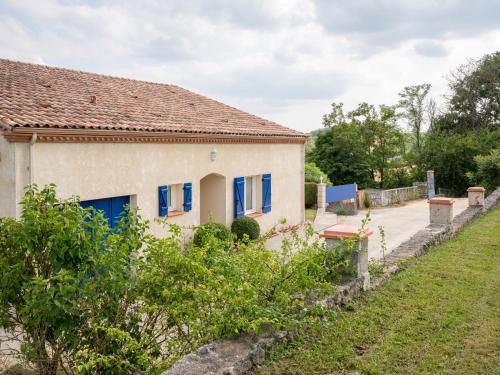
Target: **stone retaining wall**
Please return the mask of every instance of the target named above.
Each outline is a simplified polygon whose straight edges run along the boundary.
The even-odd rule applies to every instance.
[[[369,189],[364,191],[364,193],[369,195],[371,201],[374,206],[386,206],[395,204],[399,204],[403,202],[427,197],[427,183],[414,183],[414,185],[410,187],[397,188],[395,189],[381,190]]]
[[[274,332],[270,330],[262,335],[244,335],[236,339],[225,339],[216,341],[200,347],[196,352],[186,355],[174,364],[172,368],[162,373],[162,375],[199,375],[203,374],[220,375],[235,375],[242,374],[263,361],[268,350],[278,343],[286,343],[293,338],[293,332],[281,331]],[[395,249],[386,257],[383,274],[371,281],[371,288],[379,286],[390,275],[399,271],[401,262],[405,259],[421,255],[431,246],[450,238],[477,216],[500,204],[500,188],[498,188],[486,198],[484,207],[471,206],[453,219],[451,226],[429,226],[423,229]],[[351,279],[338,286],[335,295],[318,301],[321,305],[331,308],[337,308],[350,301],[361,293],[362,287],[362,280]]]

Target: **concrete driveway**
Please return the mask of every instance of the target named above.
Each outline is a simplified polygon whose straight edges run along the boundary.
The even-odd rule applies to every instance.
[[[369,239],[369,258],[374,259],[378,259],[382,258],[382,250],[380,244],[380,236],[378,226],[383,226],[385,233],[385,237],[387,245],[387,253],[390,252],[417,232],[425,227],[429,224],[429,206],[426,199],[409,202],[403,206],[384,208],[375,208],[370,211],[371,220],[367,227],[372,229],[374,233]],[[361,226],[361,220],[366,216],[367,210],[362,210],[355,216],[337,216],[338,224],[344,224],[357,226]],[[468,207],[468,202],[467,198],[456,198],[453,209],[454,216],[460,213]]]

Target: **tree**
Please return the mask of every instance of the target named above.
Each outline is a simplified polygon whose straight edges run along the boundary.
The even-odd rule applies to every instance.
[[[447,105],[447,113],[439,120],[439,130],[465,133],[479,129],[488,129],[492,130],[498,128],[500,124],[500,52],[496,52],[485,56],[477,60],[472,60],[468,63],[459,67],[449,78],[449,86],[451,93]]]
[[[354,123],[360,126],[363,141],[368,154],[368,160],[372,177],[374,181],[378,178],[380,188],[385,187],[385,178],[387,170],[395,166],[396,161],[399,165],[399,160],[404,148],[404,137],[396,122],[397,118],[395,107],[380,105],[378,110],[372,105],[365,103],[361,103],[356,109],[348,114],[348,118]]]
[[[470,183],[468,175],[473,174],[477,171],[477,165],[474,159],[475,155],[484,155],[500,145],[500,129],[495,131],[477,131],[469,134],[449,133],[434,133],[430,134],[426,143],[424,153],[424,162],[427,168],[435,171],[436,185],[437,186],[451,190],[454,195],[463,195]]]
[[[461,66],[450,76],[449,81],[450,94],[443,112],[435,117],[429,132],[426,137],[425,147],[423,151],[423,160],[425,167],[435,171],[436,183],[439,187],[447,188],[457,195],[463,195],[467,187],[474,181],[488,181],[488,179],[475,177],[483,173],[479,171],[483,158],[476,158],[480,164],[474,162],[474,158],[480,155],[487,155],[491,150],[500,148],[500,52],[495,52]],[[491,161],[495,158],[487,157],[484,162],[492,168],[496,165]]]
[[[420,157],[421,151],[421,137],[423,130],[425,120],[426,102],[426,98],[431,88],[431,84],[422,84],[420,85],[408,86],[404,88],[402,92],[399,93],[400,99],[398,105],[403,111],[402,115],[406,120],[414,135],[415,139],[415,145],[418,157]]]
[[[316,146],[310,158],[320,169],[326,173],[333,184],[358,183],[361,187],[371,185],[371,181],[370,168],[367,151],[362,139],[361,127],[355,124],[342,123],[318,133],[316,140]]]
[[[394,107],[380,106],[380,120],[376,123],[376,127],[373,151],[373,164],[380,174],[380,187],[385,188],[385,181],[386,171],[400,164],[402,151],[404,148],[404,139],[403,134],[398,127],[396,123],[396,113]]]
[[[434,98],[430,98],[427,103],[426,110],[427,117],[427,121],[429,125],[429,131],[433,131],[435,127],[435,123],[438,113],[437,104]]]
[[[322,131],[322,129],[318,129],[310,132],[307,140],[305,146],[305,156],[306,162],[309,162],[312,154],[315,148],[316,142],[316,138],[318,134],[318,133]]]
[[[343,109],[343,103],[337,103],[333,102],[331,105],[331,112],[323,116],[323,125],[326,127],[330,127],[344,123],[345,123],[346,119]]]
[[[355,182],[362,186],[371,186],[379,176],[381,188],[384,186],[384,180],[387,169],[391,167],[404,146],[404,137],[396,123],[397,118],[395,108],[383,105],[377,110],[374,106],[367,103],[362,103],[354,110],[344,115],[342,104],[332,103],[332,113],[323,116],[324,126],[329,128],[318,134],[316,141],[316,147],[310,158],[322,169],[327,173],[331,181],[335,184],[350,183]]]

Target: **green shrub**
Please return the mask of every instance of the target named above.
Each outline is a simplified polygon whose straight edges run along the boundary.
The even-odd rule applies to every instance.
[[[332,212],[338,215],[347,216],[357,215],[356,214],[357,212],[356,207],[356,203],[354,202],[340,201],[342,202],[335,202],[328,205],[326,209],[328,212]]]
[[[316,183],[312,183],[306,182],[305,185],[305,204],[306,208],[312,208],[316,206],[317,204],[317,187]]]
[[[247,234],[249,240],[254,240],[258,238],[260,234],[260,227],[258,223],[255,219],[246,216],[242,216],[234,220],[231,226],[231,232],[235,234],[236,238],[241,241],[245,239]]]
[[[281,251],[266,249],[262,240],[239,244],[238,252],[227,251],[225,242],[216,237],[223,231],[219,225],[204,226],[202,230],[207,242],[198,247],[192,242],[185,244],[181,227],[166,223],[167,235],[161,238],[146,234],[147,225],[135,211],[126,212],[112,232],[102,214],[80,206],[77,198],[66,200],[58,199],[53,185],[40,190],[32,186],[22,201],[22,213],[20,219],[0,218],[0,273],[3,277],[0,292],[0,327],[7,339],[19,341],[24,359],[36,368],[38,373],[53,375],[58,373],[93,374],[156,374],[183,355],[210,341],[247,332],[257,332],[264,326],[295,328],[325,314],[321,306],[308,305],[308,301],[333,293],[334,287],[332,281],[337,280],[348,264],[353,242],[344,249],[330,248],[316,237],[312,226],[306,225],[303,231],[292,230],[285,233]],[[248,218],[240,218],[237,223],[255,222]],[[252,238],[258,225],[248,224],[253,230]]]
[[[200,247],[208,243],[212,236],[219,241],[225,244],[227,249],[229,249],[231,245],[232,241],[232,234],[230,230],[223,224],[211,221],[207,223],[202,225],[201,225],[196,228],[193,240],[194,245]]]
[[[174,360],[184,353],[192,351],[203,344],[221,337],[234,336],[244,332],[259,332],[261,328],[272,326],[278,329],[296,327],[324,314],[322,307],[310,305],[303,309],[309,298],[309,292],[313,291],[315,297],[331,293],[334,287],[332,281],[338,279],[347,266],[352,246],[343,251],[337,248],[329,248],[314,235],[314,229],[307,224],[304,231],[291,231],[286,233],[281,251],[266,249],[260,241],[252,241],[247,244],[241,243],[237,252],[226,251],[221,243],[215,242],[212,248],[181,245],[181,230],[172,226],[168,237],[152,240],[142,252],[149,261],[142,264],[138,271],[144,293],[144,303],[150,310],[160,312],[158,320],[162,336],[167,338],[165,345],[169,360]]]
[[[384,268],[380,261],[376,260],[373,260],[368,263],[368,271],[370,275],[371,278],[374,278],[380,276],[384,273]]]
[[[467,175],[472,185],[478,185],[482,186],[489,191],[496,189],[500,184],[500,149],[496,149],[491,151],[488,155],[479,155],[474,157],[474,161],[477,166],[477,172],[474,173],[470,172]]]
[[[112,231],[102,212],[96,212],[91,208],[82,208],[77,198],[73,197],[66,200],[58,199],[54,185],[49,185],[40,190],[35,186],[30,187],[21,202],[22,212],[19,219],[0,218],[0,273],[2,277],[0,292],[0,326],[8,339],[19,342],[25,360],[37,369],[37,373],[51,375],[62,373],[118,373],[113,369],[120,369],[119,374],[151,373],[158,353],[154,336],[149,336],[155,324],[151,318],[154,312],[145,310],[140,302],[136,279],[131,271],[138,266],[139,259],[132,255],[140,252],[145,240],[146,223],[133,211],[127,210]]]
[[[311,162],[309,163],[305,163],[305,182],[319,183],[322,181],[327,185],[331,185],[331,183],[328,177],[315,163]]]
[[[363,204],[365,208],[370,208],[372,205],[371,199],[367,191],[364,192],[363,200]]]
[[[387,170],[384,180],[384,189],[391,189],[395,188],[412,186],[412,174],[404,168],[394,168]]]

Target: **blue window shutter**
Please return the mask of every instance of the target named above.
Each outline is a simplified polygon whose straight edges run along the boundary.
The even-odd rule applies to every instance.
[[[267,213],[271,211],[271,174],[264,174],[262,177],[262,211],[263,213]]]
[[[103,199],[99,199],[84,201],[80,203],[81,206],[85,208],[89,207],[93,207],[95,211],[95,212],[102,211],[104,217],[107,221],[111,228],[112,224],[112,203],[111,198],[105,198]]]
[[[159,206],[158,204],[159,211],[159,215],[160,217],[167,216],[168,214],[168,187],[169,186],[165,185],[164,186],[160,186],[159,185],[158,190]]]
[[[234,218],[238,218],[239,217],[244,216],[244,196],[245,198],[244,191],[244,177],[236,177],[234,180]]]
[[[121,219],[121,215],[125,210],[125,206],[130,204],[130,196],[118,196],[120,197],[107,198],[94,200],[82,201],[80,203],[83,208],[92,207],[97,211],[102,211],[104,217],[108,222],[110,228],[116,227],[117,222]]]
[[[184,193],[184,200],[183,204],[184,212],[188,212],[191,211],[192,207],[192,183],[184,183],[183,189]]]
[[[130,204],[130,197],[128,196],[123,196],[119,197],[115,197],[111,199],[111,217],[112,219],[110,224],[113,229],[121,218],[121,216],[125,211],[125,206]]]

